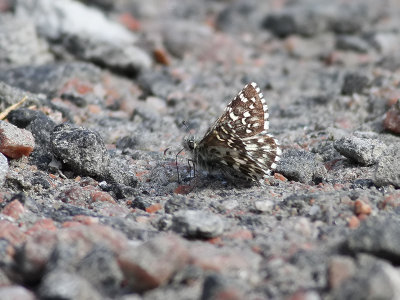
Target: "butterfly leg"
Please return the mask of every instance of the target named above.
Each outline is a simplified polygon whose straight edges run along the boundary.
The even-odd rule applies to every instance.
[[[176,166],[178,180],[178,184],[181,184],[179,169],[178,162],[178,156],[184,149],[183,147],[176,155],[176,160],[175,158]]]
[[[189,170],[189,174],[191,174],[192,167],[193,165],[193,179],[196,175],[196,170],[195,161],[192,159],[190,159],[186,160],[188,161]]]

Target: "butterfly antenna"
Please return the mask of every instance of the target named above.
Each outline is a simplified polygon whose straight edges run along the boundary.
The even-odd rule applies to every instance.
[[[188,133],[190,130],[188,125],[186,121],[184,119],[182,122],[182,127],[183,125]]]

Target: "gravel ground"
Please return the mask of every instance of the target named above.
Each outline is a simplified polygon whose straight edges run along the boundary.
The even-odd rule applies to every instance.
[[[0,121],[0,299],[118,299],[123,300],[154,299],[400,299],[400,103],[400,3],[396,0],[306,0],[232,1],[148,0],[0,0],[0,112],[5,112]],[[183,152],[175,159],[185,136],[193,134],[200,138],[222,112],[227,103],[249,82],[258,82],[269,108],[271,133],[280,141],[283,154],[275,172],[261,185],[228,181],[221,173],[210,174],[196,169],[196,177],[187,163],[189,153]],[[26,97],[18,107],[10,107]]]

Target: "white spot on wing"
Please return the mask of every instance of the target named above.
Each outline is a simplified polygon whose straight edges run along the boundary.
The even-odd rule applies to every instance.
[[[240,117],[236,116],[232,111],[229,115],[232,120],[235,121]]]

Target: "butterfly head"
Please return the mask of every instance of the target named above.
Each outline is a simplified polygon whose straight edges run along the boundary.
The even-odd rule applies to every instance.
[[[197,143],[194,136],[193,135],[189,135],[183,139],[183,147],[191,152],[193,152],[196,147],[197,147]]]

